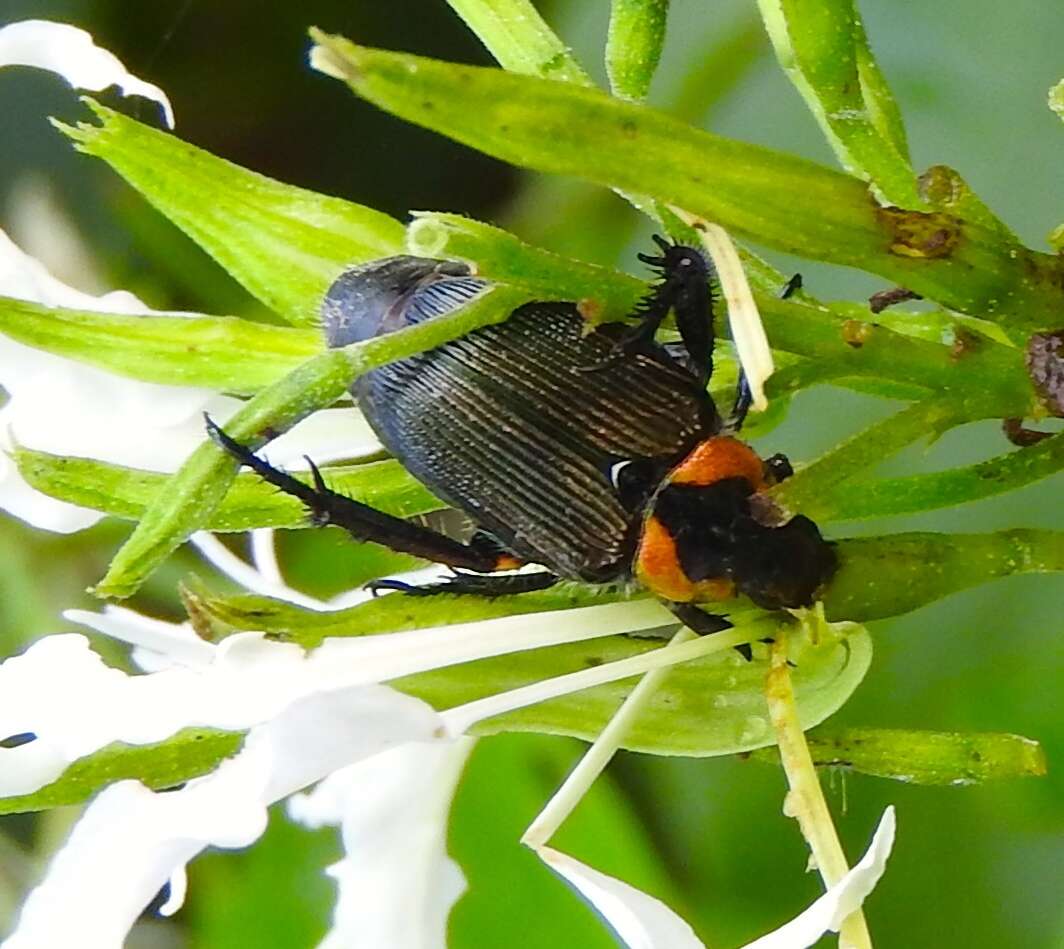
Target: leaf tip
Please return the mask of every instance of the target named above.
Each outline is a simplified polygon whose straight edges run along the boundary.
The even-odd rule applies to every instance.
[[[314,43],[309,54],[309,63],[311,68],[333,78],[352,83],[357,77],[357,72],[354,66],[354,52],[357,48],[342,37],[327,33],[316,27],[311,27],[308,32]]]

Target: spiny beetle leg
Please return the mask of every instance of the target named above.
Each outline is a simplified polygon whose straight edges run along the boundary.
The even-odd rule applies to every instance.
[[[414,585],[387,578],[370,582],[365,587],[375,594],[385,590],[395,590],[411,596],[429,596],[443,594],[461,594],[490,598],[520,594],[544,590],[558,583],[561,578],[549,572],[499,575],[468,573],[464,572],[439,582],[422,585]]]
[[[374,542],[393,550],[454,567],[487,573],[499,568],[499,557],[489,551],[473,548],[438,532],[384,513],[362,503],[333,491],[326,486],[319,470],[311,462],[311,470],[314,486],[308,485],[273,466],[236,441],[207,416],[207,429],[211,438],[236,459],[253,470],[266,481],[302,501],[308,509],[313,523],[318,526],[333,525],[346,529],[356,540]]]
[[[663,601],[664,605],[686,626],[700,636],[706,635],[732,628],[733,624],[722,616],[707,613],[690,603],[671,601]],[[744,643],[733,647],[747,661],[752,661],[752,650],[750,644]]]

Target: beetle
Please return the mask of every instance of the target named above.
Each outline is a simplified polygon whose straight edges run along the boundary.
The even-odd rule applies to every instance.
[[[660,256],[639,255],[661,278],[634,312],[635,324],[605,324],[591,332],[575,303],[536,301],[517,308],[504,322],[478,329],[429,351],[376,368],[357,379],[351,392],[383,445],[433,493],[471,518],[478,527],[467,543],[385,513],[330,490],[311,461],[312,485],[273,467],[208,420],[209,433],[230,455],[306,505],[315,524],[343,526],[354,537],[450,566],[455,577],[420,588],[385,579],[374,586],[417,594],[448,592],[494,595],[543,589],[563,579],[593,583],[636,582],[659,597],[683,622],[701,634],[725,629],[729,622],[694,605],[744,595],[765,609],[807,607],[836,568],[836,554],[812,521],[801,514],[787,519],[764,492],[791,472],[783,455],[764,460],[736,436],[749,405],[749,390],[741,379],[731,419],[724,420],[706,389],[712,368],[714,290],[712,268],[696,249],[656,237]],[[323,327],[329,347],[349,345],[449,313],[492,286],[462,263],[399,255],[349,269],[330,287],[322,306]],[[672,311],[683,345],[668,347],[656,343],[655,332]],[[541,565],[539,573],[498,574],[526,564]]]

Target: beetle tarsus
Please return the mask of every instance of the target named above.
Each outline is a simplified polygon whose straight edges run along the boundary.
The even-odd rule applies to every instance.
[[[668,601],[664,601],[667,608],[687,627],[700,636],[710,635],[733,627],[732,623],[726,618],[720,615],[707,613],[691,603]],[[748,662],[753,658],[752,649],[750,643],[740,643],[733,648]]]

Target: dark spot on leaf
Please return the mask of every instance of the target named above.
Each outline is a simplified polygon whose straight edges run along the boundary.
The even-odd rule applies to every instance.
[[[960,239],[960,223],[954,216],[939,212],[929,213],[905,210],[892,206],[875,208],[880,223],[887,232],[890,253],[902,257],[926,259],[948,258]]]
[[[842,326],[842,337],[844,342],[848,345],[854,348],[861,348],[870,337],[874,328],[874,324],[858,320],[846,320]]]
[[[954,340],[950,348],[950,356],[952,360],[957,361],[962,357],[976,350],[981,346],[982,340],[977,334],[960,327],[956,327],[954,331]]]
[[[603,657],[593,656],[589,656],[584,659],[585,666],[589,667],[596,667],[602,665],[604,661]]]

